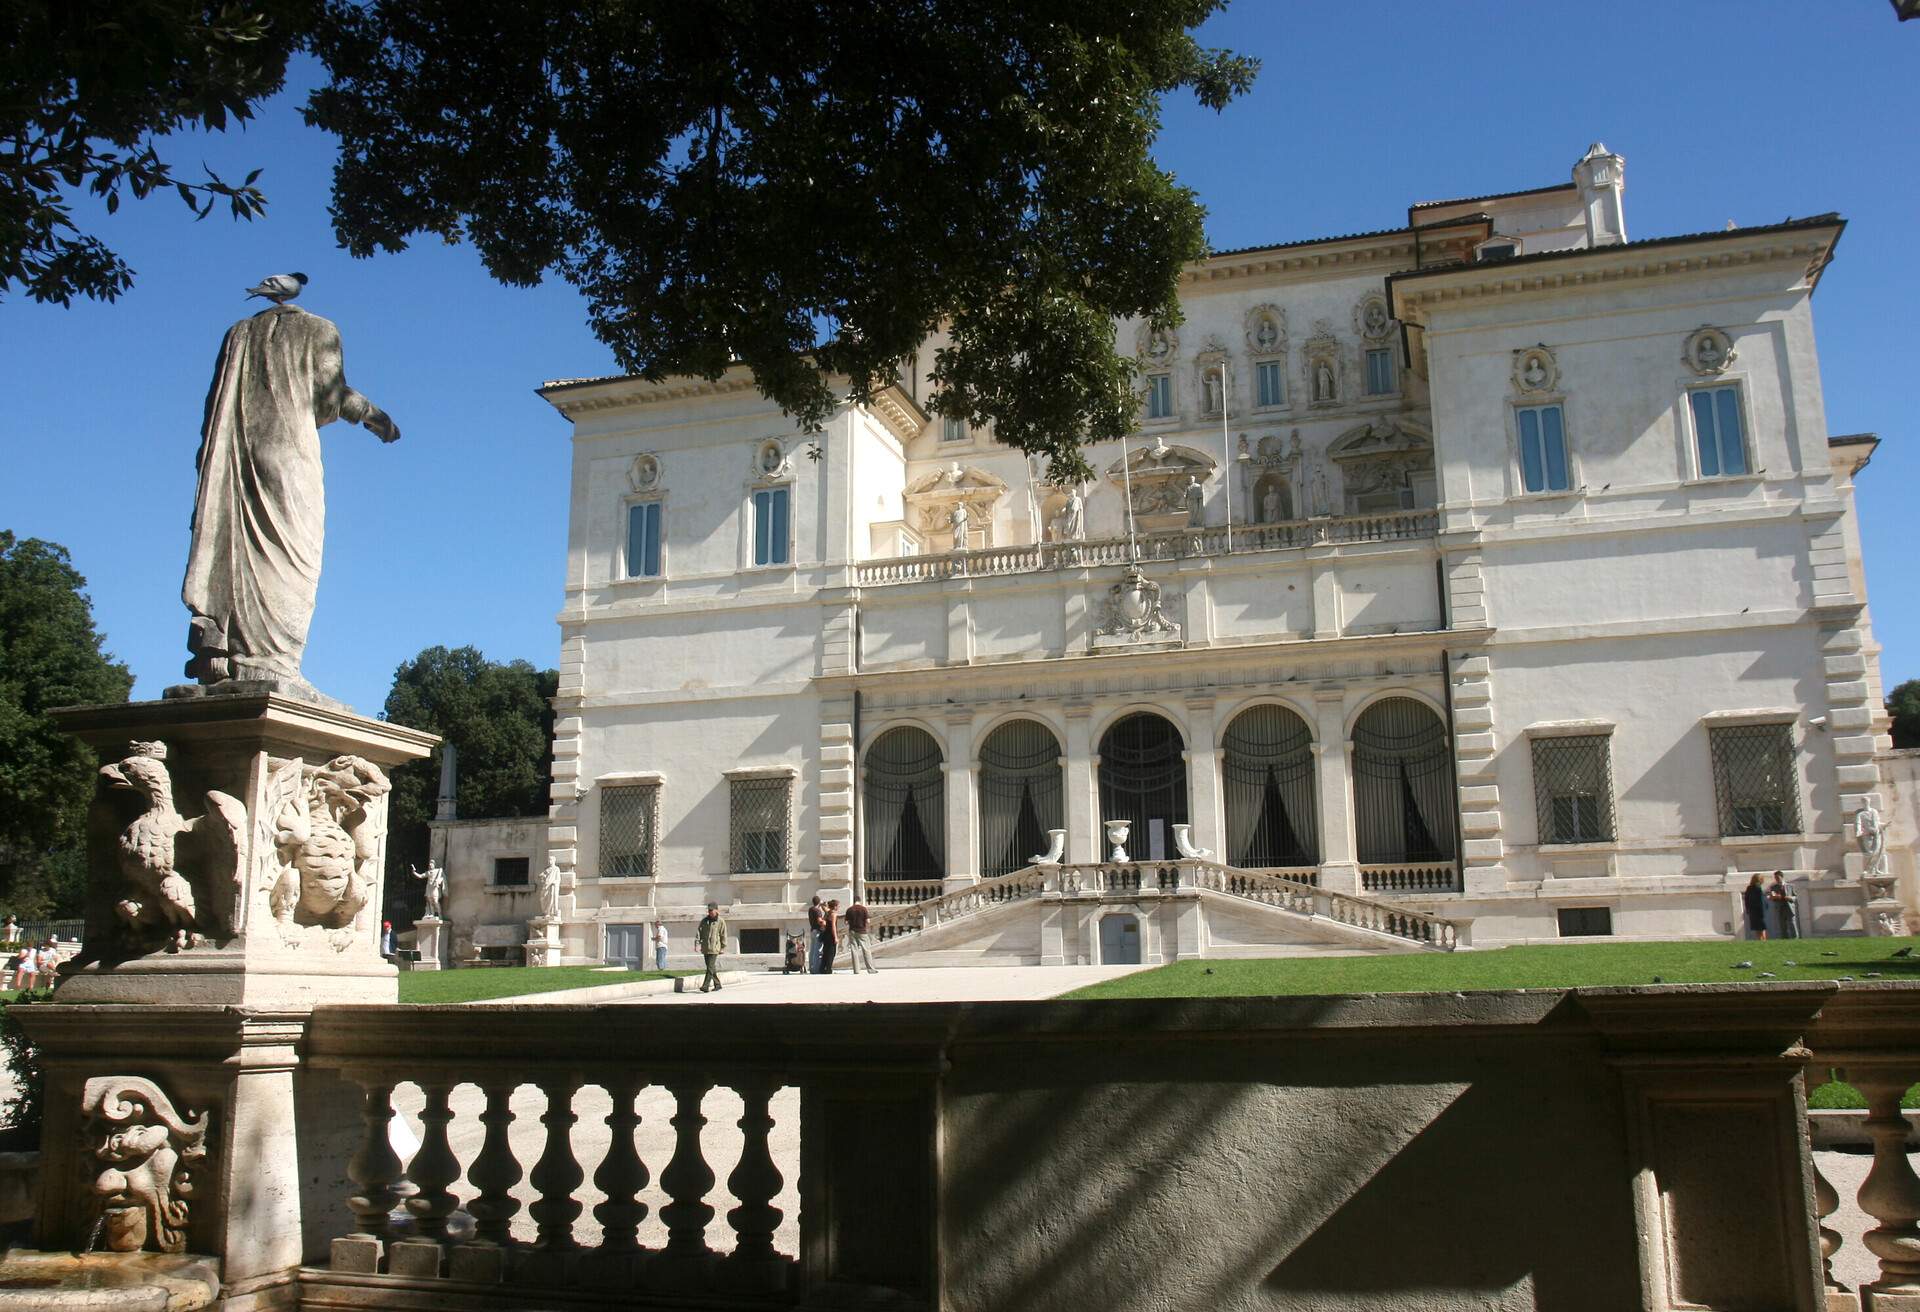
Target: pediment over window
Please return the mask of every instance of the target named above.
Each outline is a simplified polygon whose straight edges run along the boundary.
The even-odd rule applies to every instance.
[[[1348,430],[1329,446],[1327,454],[1330,459],[1341,462],[1390,456],[1424,457],[1430,462],[1433,452],[1432,434],[1427,430],[1407,420],[1390,418],[1381,418]]]
[[[1008,490],[1007,483],[989,472],[955,462],[913,481],[904,492],[907,523],[940,550],[955,546],[993,546],[992,534],[993,510]],[[952,543],[955,507],[964,507],[969,541],[961,544]]]
[[[1131,450],[1123,460],[1116,460],[1106,471],[1106,481],[1123,492],[1130,486],[1134,514],[1142,526],[1152,530],[1174,528],[1189,521],[1189,484],[1197,481],[1203,489],[1210,481],[1218,464],[1215,457],[1192,447],[1169,445],[1157,438],[1151,445]]]

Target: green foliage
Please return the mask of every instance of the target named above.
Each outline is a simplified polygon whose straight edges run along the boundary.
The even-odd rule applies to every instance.
[[[496,279],[525,286],[555,272],[586,293],[593,328],[627,370],[651,379],[748,367],[762,391],[813,430],[847,397],[865,403],[942,324],[952,335],[933,361],[938,411],[994,425],[1000,441],[1053,458],[1055,477],[1085,473],[1078,445],[1132,428],[1131,366],[1113,352],[1114,318],[1178,319],[1177,275],[1204,251],[1201,206],[1150,158],[1163,96],[1184,88],[1216,110],[1252,85],[1254,61],[1200,48],[1190,35],[1224,0],[1081,0],[1070,6],[1011,0],[826,0],[776,5],[760,0],[610,0],[590,6],[525,4],[520,0],[329,0],[313,46],[332,77],[307,106],[308,119],[342,138],[332,210],[341,242],[356,255],[403,248],[418,235],[471,240]]]
[[[1910,679],[1896,686],[1887,697],[1885,705],[1892,720],[1891,732],[1894,748],[1920,748],[1920,679]]]
[[[492,662],[473,646],[451,649],[435,645],[398,668],[382,716],[390,722],[436,733],[457,749],[457,811],[464,818],[543,815],[547,813],[554,716],[550,702],[557,690],[557,671],[538,671],[527,661]],[[438,791],[441,751],[427,759],[397,767],[391,774],[387,878],[389,912],[420,904],[423,887],[409,875],[409,866],[425,867],[428,855],[427,821],[433,817]]]
[[[38,1053],[17,1020],[17,1011],[22,1006],[49,1000],[51,995],[19,994],[10,996],[0,1010],[0,1058],[13,1079],[13,1093],[0,1104],[0,1151],[32,1151],[40,1148],[44,1075],[38,1060]]]
[[[1759,972],[1771,972],[1779,981],[1853,979],[1867,982],[1870,971],[1887,981],[1920,981],[1920,957],[1893,958],[1894,950],[1920,942],[1920,938],[1819,938],[1797,940],[1555,944],[1490,950],[1349,957],[1186,961],[1097,983],[1067,996],[1082,998],[1312,995],[1644,985],[1656,982],[1768,984]]]
[[[20,918],[79,915],[83,897],[85,817],[98,765],[91,751],[56,728],[45,713],[49,708],[73,704],[125,702],[134,682],[126,667],[104,653],[81,577],[62,546],[0,530],[0,896]]]
[[[589,966],[566,966],[558,967],[500,967],[470,968],[447,971],[407,971],[399,976],[399,1002],[411,1004],[449,1004],[505,998],[538,993],[627,984],[701,973],[694,971],[621,971]]]
[[[13,0],[0,10],[0,137],[10,148],[0,152],[0,297],[19,288],[38,301],[68,304],[76,294],[111,301],[133,284],[133,270],[98,237],[82,231],[73,218],[71,196],[80,191],[101,199],[110,215],[126,195],[138,200],[158,191],[172,191],[202,219],[222,200],[235,218],[249,219],[264,211],[265,197],[254,184],[262,170],[233,185],[206,169],[206,181],[186,181],[160,155],[158,139],[188,127],[216,131],[250,119],[254,106],[280,89],[295,39],[315,22],[319,0]]]

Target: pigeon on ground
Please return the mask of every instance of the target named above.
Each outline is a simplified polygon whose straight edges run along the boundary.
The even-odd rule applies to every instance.
[[[1757,977],[1769,979],[1778,978],[1774,972],[1761,971]]]
[[[308,275],[300,272],[268,276],[247,292],[248,298],[259,297],[271,300],[278,304],[283,304],[298,297],[302,289],[309,281]]]
[[[1782,963],[1787,967],[1797,967],[1798,963],[1795,961],[1789,960]]]
[[[1873,979],[1882,978],[1883,976],[1881,972],[1873,972],[1864,972],[1863,978]]]
[[[1746,960],[1735,964],[1730,969],[1751,969],[1754,964],[1751,960]]]
[[[1836,982],[1855,982],[1854,977],[1849,975],[1836,977]]]
[[[1894,959],[1902,959],[1910,957],[1913,952],[1913,946],[1907,946],[1891,953],[1890,957]]]
[[[1665,982],[1663,977],[1657,975],[1653,977],[1651,982],[1655,984],[1661,984]]]
[[[1819,954],[1824,957],[1835,957],[1839,955],[1837,951],[1823,951]]]

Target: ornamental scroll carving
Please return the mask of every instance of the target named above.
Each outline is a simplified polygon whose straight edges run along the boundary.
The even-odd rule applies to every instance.
[[[108,1251],[123,1253],[146,1251],[177,1253],[186,1251],[190,1203],[195,1196],[199,1172],[207,1165],[210,1113],[182,1116],[155,1083],[139,1077],[111,1076],[88,1079],[82,1090],[82,1110],[97,1170],[90,1188],[101,1210],[101,1242]]]
[[[1120,581],[1110,587],[1101,624],[1094,631],[1095,646],[1117,643],[1178,642],[1181,636],[1180,626],[1165,613],[1160,585],[1144,576],[1138,567],[1129,565]]]
[[[342,952],[353,942],[376,885],[390,783],[380,768],[365,759],[345,754],[318,766],[296,759],[271,761],[264,803],[256,831],[256,851],[262,853],[258,884],[283,941],[294,948],[319,938]]]
[[[91,847],[95,869],[113,871],[103,883],[111,906],[112,927],[127,948],[136,953],[191,948],[207,937],[232,937],[240,918],[241,853],[246,826],[245,807],[224,791],[203,791],[203,813],[189,820],[177,809],[165,742],[133,742],[126,757],[99,770],[101,790],[93,808]]]

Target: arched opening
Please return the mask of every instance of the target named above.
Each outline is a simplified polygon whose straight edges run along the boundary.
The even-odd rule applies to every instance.
[[[863,797],[866,875],[869,880],[932,880],[944,877],[945,825],[943,755],[934,737],[916,726],[902,726],[887,730],[873,744],[866,755]]]
[[[1099,965],[1140,964],[1142,959],[1140,924],[1133,914],[1114,913],[1104,916],[1099,922]]]
[[[1312,731],[1298,714],[1282,706],[1262,705],[1247,709],[1233,720],[1223,737],[1223,778],[1227,839],[1225,847],[1227,863],[1240,868],[1311,866],[1319,862]]]
[[[1132,824],[1126,851],[1137,860],[1163,860],[1173,853],[1172,825],[1188,821],[1188,788],[1183,739],[1171,722],[1156,714],[1142,711],[1122,718],[1109,728],[1100,741],[1099,790],[1102,822],[1101,851],[1107,851],[1104,822],[1123,819]]]
[[[1362,865],[1404,862],[1435,862],[1453,859],[1454,835],[1451,758],[1446,729],[1439,716],[1422,703],[1407,697],[1388,697],[1366,708],[1353,728],[1353,766],[1358,860]]]
[[[978,782],[982,878],[1003,875],[1032,864],[1032,857],[1049,849],[1048,830],[1064,827],[1061,749],[1052,731],[1037,721],[1022,719],[1001,724],[986,737],[979,751]]]

